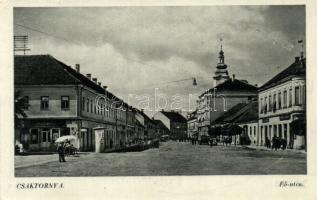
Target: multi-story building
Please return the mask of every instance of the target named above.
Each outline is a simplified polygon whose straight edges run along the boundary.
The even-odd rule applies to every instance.
[[[254,98],[257,98],[257,87],[248,83],[246,80],[240,80],[236,79],[234,74],[231,79],[228,75],[227,66],[224,62],[224,53],[221,48],[219,55],[219,62],[217,65],[217,69],[215,73],[214,80],[214,87],[203,92],[198,98],[197,103],[197,107],[198,135],[198,139],[203,135],[208,135],[211,130],[210,124],[216,119],[222,115],[228,110],[239,103],[245,103]]]
[[[188,114],[187,119],[187,125],[188,131],[187,129],[188,136],[189,138],[196,137],[197,137],[198,133],[198,128],[197,124],[198,126],[197,119],[197,110],[194,111]]]
[[[305,86],[306,60],[305,58],[296,57],[295,62],[274,77],[259,88],[259,128],[260,126],[259,144],[264,146],[266,138],[272,139],[275,136],[282,138],[287,140],[287,146],[290,148],[301,148],[305,146],[304,136],[295,134],[297,130],[291,130],[291,123],[297,120],[306,121],[305,111],[306,112]]]
[[[27,101],[28,107],[24,108],[26,117],[19,116],[22,127],[16,130],[15,137],[16,141],[23,144],[24,149],[31,151],[50,151],[55,150],[54,140],[59,137],[65,135],[73,135],[77,137],[76,147],[83,151],[93,151],[95,148],[95,136],[94,131],[97,127],[105,130],[104,137],[104,141],[107,148],[113,148],[127,141],[127,123],[129,128],[133,127],[134,117],[128,112],[124,110],[129,106],[108,91],[94,78],[89,73],[85,76],[80,73],[80,67],[76,65],[76,70],[68,66],[49,55],[31,55],[29,56],[15,56],[14,65],[14,86],[21,96]]]
[[[153,117],[154,119],[159,120],[169,129],[170,133],[170,137],[176,139],[183,139],[187,138],[187,121],[185,117],[184,117],[179,113],[175,111],[165,111],[164,110],[157,112]]]
[[[158,134],[156,129],[156,125],[154,121],[145,114],[143,108],[138,114],[136,117],[140,120],[141,123],[144,127],[144,138],[147,139],[156,139],[158,138]]]

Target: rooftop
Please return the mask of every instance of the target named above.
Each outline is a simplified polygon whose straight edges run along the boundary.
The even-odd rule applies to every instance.
[[[185,117],[183,117],[180,113],[173,111],[175,112],[171,111],[159,111],[172,121],[176,122],[187,123],[187,121]]]
[[[240,123],[253,121],[258,119],[258,101],[251,101],[253,102],[245,103],[240,103],[236,105],[227,111],[213,122],[213,124],[217,124],[234,123]]]
[[[250,84],[243,80],[233,79],[229,79],[224,82],[206,91],[200,95],[200,97],[204,95],[205,94],[212,92],[215,88],[217,92],[229,91],[246,92],[252,92],[257,93],[258,88],[255,86]]]
[[[261,91],[269,88],[284,82],[295,76],[305,76],[306,72],[306,58],[305,58],[301,60],[299,59],[297,60],[288,67],[276,75],[271,79],[261,86],[259,89]]]

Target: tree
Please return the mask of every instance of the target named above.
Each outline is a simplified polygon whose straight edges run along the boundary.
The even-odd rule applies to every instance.
[[[14,93],[14,110],[15,126],[17,127],[21,126],[21,121],[20,123],[19,116],[25,117],[23,118],[27,117],[27,113],[26,115],[25,111],[29,106],[29,105],[26,98],[25,97],[21,95],[21,91],[19,90],[15,90]]]

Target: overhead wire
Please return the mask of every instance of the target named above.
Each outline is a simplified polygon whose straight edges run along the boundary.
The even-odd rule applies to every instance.
[[[79,42],[61,37],[44,31],[39,30],[35,28],[17,23],[14,23],[14,25],[36,32],[52,37],[57,39],[65,41],[71,43],[78,44],[82,45]],[[176,80],[159,83],[151,84],[146,86],[153,86],[170,84],[191,80],[193,80],[193,78],[209,78],[213,76],[196,76],[194,77],[188,78]],[[129,60],[136,63],[146,66],[153,67],[157,67],[157,66],[149,64],[133,59],[126,57],[125,59]],[[258,76],[258,74],[244,74],[241,76],[245,77]],[[270,75],[272,74],[267,74],[261,73],[261,75]],[[113,88],[116,89],[125,89],[123,88]]]

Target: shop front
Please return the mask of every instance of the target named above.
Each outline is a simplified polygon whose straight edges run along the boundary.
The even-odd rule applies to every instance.
[[[55,140],[60,137],[65,135],[69,135],[73,133],[75,128],[68,124],[73,124],[65,120],[24,120],[23,127],[19,129],[19,133],[16,138],[16,143],[22,144],[23,151],[38,152],[54,152],[56,149]]]

